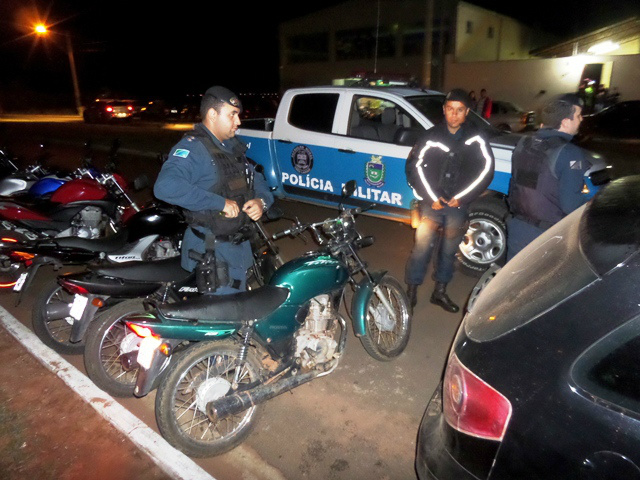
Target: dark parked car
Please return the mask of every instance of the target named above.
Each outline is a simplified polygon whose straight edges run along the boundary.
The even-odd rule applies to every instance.
[[[523,110],[522,108],[510,102],[509,101],[493,101],[491,115],[488,122],[500,130],[510,132],[517,132],[534,130],[538,128],[535,112]]]
[[[591,115],[584,116],[578,135],[578,139],[588,139],[596,136],[622,138],[640,138],[640,100],[634,100],[617,103],[598,112]]]
[[[629,176],[611,182],[588,203],[545,232],[503,267],[482,290],[461,325],[451,349],[442,382],[429,403],[419,430],[416,467],[420,479],[626,479],[640,479],[640,176]]]
[[[120,120],[130,120],[135,113],[136,108],[134,100],[97,99],[86,107],[83,113],[83,118],[86,123],[102,123]]]

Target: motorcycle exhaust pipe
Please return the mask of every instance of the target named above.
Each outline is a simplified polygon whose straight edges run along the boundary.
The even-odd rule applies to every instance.
[[[249,390],[222,397],[206,404],[206,413],[210,421],[213,423],[230,415],[237,414],[245,410],[295,388],[312,380],[323,373],[323,371],[315,370],[307,373],[286,378],[271,385],[261,385]]]

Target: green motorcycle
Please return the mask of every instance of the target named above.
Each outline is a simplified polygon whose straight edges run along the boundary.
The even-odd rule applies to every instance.
[[[348,284],[353,288],[350,309],[354,332],[369,355],[380,361],[392,360],[404,351],[410,335],[410,310],[406,295],[399,281],[384,271],[370,272],[357,251],[373,243],[373,237],[363,237],[356,231],[355,216],[362,210],[341,207],[339,217],[312,224],[302,224],[298,221],[290,228],[273,236],[273,239],[310,231],[320,248],[289,261],[276,270],[266,285],[251,291],[222,296],[199,296],[179,303],[155,304],[149,312],[129,315],[125,320],[128,327],[142,337],[137,357],[138,374],[135,395],[145,396],[161,377],[155,404],[158,427],[167,441],[188,455],[199,457],[218,455],[238,446],[247,436],[256,422],[263,402],[321,376],[332,373],[337,367],[346,343],[347,323],[339,311]],[[356,188],[352,180],[343,188],[343,198],[350,196]],[[174,349],[186,341],[192,345],[173,354]]]

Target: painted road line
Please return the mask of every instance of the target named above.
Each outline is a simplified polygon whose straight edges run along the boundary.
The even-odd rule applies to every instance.
[[[6,310],[0,306],[0,323],[32,354],[48,369],[60,378],[97,411],[103,417],[129,438],[139,449],[148,454],[151,459],[168,475],[174,480],[216,480],[200,467],[188,457],[174,448],[162,437],[118,403],[109,395],[101,390],[87,377],[53,350],[43,344],[37,337]]]

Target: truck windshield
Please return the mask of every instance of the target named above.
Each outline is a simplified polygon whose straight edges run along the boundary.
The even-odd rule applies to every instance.
[[[405,98],[412,105],[434,125],[444,121],[443,105],[445,97],[444,95],[421,95]],[[499,133],[496,129],[491,126],[486,120],[481,117],[474,111],[470,111],[466,121],[489,136],[493,136]]]

